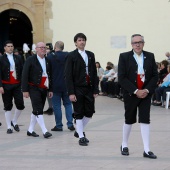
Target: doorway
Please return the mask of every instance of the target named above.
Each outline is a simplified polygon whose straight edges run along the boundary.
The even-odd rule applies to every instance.
[[[7,40],[12,40],[14,44],[14,47],[18,49],[18,50],[22,50],[24,42],[25,43],[27,43],[30,48],[30,50],[33,42],[32,27],[32,25],[28,17],[21,11],[13,9],[9,9],[11,10],[6,10],[0,13],[0,24],[1,22],[0,31],[0,52],[3,52],[4,47],[3,46],[4,42]]]

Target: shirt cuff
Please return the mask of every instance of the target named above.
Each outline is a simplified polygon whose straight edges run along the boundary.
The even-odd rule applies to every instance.
[[[136,94],[138,90],[137,88],[134,92],[134,94]]]

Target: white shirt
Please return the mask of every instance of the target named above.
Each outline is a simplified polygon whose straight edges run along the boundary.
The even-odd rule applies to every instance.
[[[42,76],[44,77],[45,75],[47,78],[46,67],[46,63],[45,58],[42,58],[37,55],[37,58],[42,68],[43,72]]]
[[[78,51],[82,57],[86,65],[86,74],[88,74],[88,57],[85,51],[86,50],[82,51],[78,49]]]
[[[14,71],[15,69],[15,64],[13,56],[13,53],[9,54],[10,53],[6,53],[8,59],[10,64],[10,71]]]

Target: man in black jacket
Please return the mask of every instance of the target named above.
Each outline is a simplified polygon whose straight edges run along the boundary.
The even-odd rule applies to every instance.
[[[46,46],[43,42],[39,42],[36,46],[36,53],[38,54],[29,57],[25,62],[23,70],[22,79],[22,86],[23,96],[26,98],[30,97],[32,105],[33,110],[31,116],[31,120],[29,128],[27,132],[28,137],[29,136],[38,137],[39,135],[34,132],[34,128],[37,121],[42,130],[45,139],[53,135],[52,134],[48,132],[45,126],[43,115],[43,109],[44,107],[47,94],[47,90],[49,90],[49,97],[53,97],[51,82],[51,71],[50,64],[48,60],[45,56],[46,52]]]
[[[17,121],[20,115],[22,110],[26,107],[24,107],[23,95],[21,91],[21,77],[23,66],[22,60],[21,60],[20,56],[14,55],[13,52],[14,49],[13,42],[9,40],[5,42],[4,47],[5,52],[3,56],[0,57],[0,92],[2,95],[2,97],[4,105],[5,115],[7,126],[7,134],[9,134],[13,133],[12,127],[10,126],[13,126],[16,131],[19,132],[20,130],[19,125],[18,127]],[[13,101],[12,103],[13,97],[15,102],[16,107],[13,119],[11,119],[11,112],[13,105]]]
[[[158,74],[154,56],[154,54],[149,52],[143,51],[144,43],[144,37],[139,34],[134,34],[131,38],[131,42],[133,50],[125,53],[120,54],[118,68],[118,80],[121,86],[124,90],[124,94],[123,99],[124,97],[125,117],[125,122],[123,126],[123,139],[121,149],[121,155],[129,155],[128,143],[128,139],[131,131],[132,125],[136,122],[137,108],[138,110],[138,116],[141,129],[141,133],[143,141],[144,147],[144,151],[143,156],[148,158],[157,159],[156,155],[150,151],[149,145],[150,119],[150,115],[151,97],[153,93],[157,83],[158,79]]]
[[[92,117],[95,112],[94,103],[94,98],[97,97],[98,93],[99,93],[98,86],[97,75],[95,63],[95,58],[93,53],[85,50],[86,40],[86,36],[82,33],[78,33],[74,38],[74,42],[77,48],[77,49],[73,51],[68,54],[65,68],[65,72],[66,84],[70,100],[72,101],[74,109],[74,113],[73,116],[76,120],[76,131],[74,135],[75,137],[79,137],[79,144],[83,146],[87,146],[89,141],[85,136],[84,129],[86,125]]]

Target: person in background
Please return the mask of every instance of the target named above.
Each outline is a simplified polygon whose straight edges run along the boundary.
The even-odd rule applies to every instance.
[[[149,141],[150,135],[150,115],[151,97],[156,87],[158,79],[158,74],[154,54],[143,50],[144,44],[144,37],[139,34],[134,34],[131,38],[132,51],[121,53],[119,57],[118,72],[118,80],[121,86],[125,90],[123,95],[124,99],[125,117],[125,121],[123,127],[123,138],[121,146],[121,154],[127,156],[129,155],[128,141],[130,134],[132,126],[136,122],[137,114],[138,109],[138,121],[140,124],[141,132],[144,148],[143,157],[148,158],[155,159],[158,157],[154,153],[150,151]]]
[[[49,95],[47,95],[48,109],[42,113],[45,113],[43,114],[53,115],[53,109],[52,102],[52,98],[49,98]],[[53,51],[52,53],[53,47],[51,43],[46,43],[46,57],[47,57],[53,53]]]
[[[55,116],[55,120],[56,124],[54,128],[51,129],[51,131],[63,131],[62,115],[61,102],[62,100],[65,109],[65,113],[67,121],[67,127],[70,131],[74,131],[75,129],[73,125],[73,120],[72,113],[73,113],[72,109],[72,105],[68,95],[65,83],[64,74],[64,70],[66,59],[66,57],[68,53],[63,51],[64,47],[64,43],[61,41],[57,41],[55,44],[55,49],[54,47],[55,53],[48,56],[48,58],[51,63],[52,69],[52,77],[53,91],[53,95],[52,100],[53,108]]]
[[[47,95],[47,91],[49,91],[48,95],[49,95],[50,99],[53,95],[52,90],[52,85],[51,68],[50,63],[46,57],[45,58],[46,51],[46,47],[45,43],[39,41],[36,45],[36,54],[32,56],[29,57],[25,62],[23,70],[22,79],[22,89],[23,95],[26,99],[30,97],[32,105],[33,110],[31,115],[31,119],[29,127],[27,133],[28,136],[36,137],[40,136],[38,134],[34,132],[34,128],[37,122],[41,128],[44,138],[48,138],[52,136],[53,135],[47,131],[44,121],[43,112],[43,110],[45,103]]]
[[[12,127],[13,127],[15,131],[19,132],[20,130],[18,123],[17,123],[23,109],[25,108],[24,104],[23,95],[21,91],[21,80],[23,65],[22,61],[20,56],[13,54],[14,46],[12,41],[9,40],[5,42],[4,47],[5,52],[3,56],[0,57],[0,93],[2,94],[2,98],[4,105],[5,115],[7,126],[7,134],[9,134],[13,133]],[[11,120],[12,115],[13,99],[16,106],[15,112],[13,117]]]
[[[99,62],[96,62],[97,75],[98,79],[98,84],[99,86],[100,78],[101,80],[103,73],[104,75],[104,70],[101,66]]]

